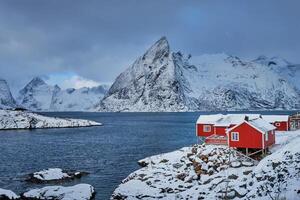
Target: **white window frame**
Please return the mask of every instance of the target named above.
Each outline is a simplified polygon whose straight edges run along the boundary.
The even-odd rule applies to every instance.
[[[267,131],[265,134],[265,141],[269,141],[268,140],[269,135]]]
[[[211,125],[204,125],[203,128],[203,132],[211,132]]]
[[[231,141],[239,141],[239,132],[231,132]],[[236,137],[237,138],[234,137],[235,135]]]
[[[280,122],[276,122],[275,125],[277,127],[279,127],[281,125]]]

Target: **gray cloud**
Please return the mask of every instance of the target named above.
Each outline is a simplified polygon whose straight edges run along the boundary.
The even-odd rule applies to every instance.
[[[300,2],[296,0],[282,1],[269,0],[233,1],[209,1],[149,0],[145,1],[133,0],[90,1],[56,0],[51,1],[29,0],[24,1],[12,0],[0,0],[0,76],[8,80],[12,87],[18,88],[32,77],[38,75],[46,75],[54,73],[74,72],[81,76],[100,82],[112,82],[116,76],[130,64],[154,42],[163,35],[167,36],[173,49],[196,55],[223,52],[247,58],[252,58],[262,54],[273,56],[281,56],[291,61],[300,63],[299,53],[300,49],[300,28],[297,21],[300,17],[298,10]]]

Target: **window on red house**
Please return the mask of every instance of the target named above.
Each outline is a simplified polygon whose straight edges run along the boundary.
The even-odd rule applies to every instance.
[[[274,124],[276,125],[274,126],[280,126],[280,123],[278,122]]]
[[[203,131],[206,132],[211,132],[211,126],[209,125],[204,125],[203,127]]]
[[[232,132],[231,135],[231,140],[234,141],[239,141],[239,132]]]

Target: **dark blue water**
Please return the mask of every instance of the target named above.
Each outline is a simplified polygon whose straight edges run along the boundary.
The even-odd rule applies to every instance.
[[[80,180],[67,183],[63,185],[72,185],[80,183],[87,183],[93,185],[97,192],[96,199],[108,199],[113,191],[128,174],[139,168],[137,164],[138,160],[151,155],[167,152],[186,146],[192,145],[197,141],[195,135],[195,123],[200,113],[92,113],[71,112],[67,113],[45,113],[46,115],[55,116],[88,119],[102,122],[105,126],[97,127],[62,129],[49,129],[0,131],[0,188],[10,189],[18,193],[23,192],[29,189],[43,186],[26,183],[23,181],[25,175],[45,168],[56,167],[67,169],[75,169],[90,172],[90,174]],[[285,114],[291,112],[275,112]]]

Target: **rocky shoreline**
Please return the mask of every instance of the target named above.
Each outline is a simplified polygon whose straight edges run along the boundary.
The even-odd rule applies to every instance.
[[[26,129],[34,129],[57,128],[63,128],[84,127],[97,126],[101,126],[102,124],[94,121],[79,119],[70,119],[64,118],[50,117],[38,114],[28,111],[1,110],[0,108],[0,130]]]
[[[300,151],[297,147],[300,141],[300,131],[293,131],[291,132],[276,133],[277,141],[275,146],[270,150],[270,154],[264,158],[258,163],[225,146],[203,145],[195,145],[192,147],[186,147],[176,151],[164,154],[149,157],[139,161],[142,168],[132,173],[125,179],[121,183],[112,194],[111,199],[207,199],[271,199],[282,198],[294,200],[295,199],[300,199]]]

